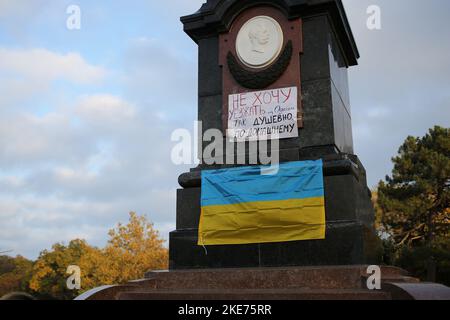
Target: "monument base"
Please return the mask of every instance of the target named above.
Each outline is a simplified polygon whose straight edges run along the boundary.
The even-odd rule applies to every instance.
[[[180,184],[185,188],[178,190],[177,197],[177,230],[170,234],[170,270],[219,268],[274,267],[379,264],[382,251],[380,240],[376,235],[374,227],[374,212],[371,200],[371,194],[367,186],[366,173],[364,168],[356,156],[344,154],[336,154],[321,157],[324,162],[324,177],[327,230],[325,240],[301,241],[277,243],[240,245],[209,246],[205,248],[198,245],[198,229],[201,210],[200,206],[201,192],[201,172],[200,168],[180,177]]]
[[[247,245],[215,246],[202,247],[197,245],[198,238],[197,230],[174,231],[170,235],[170,270],[217,268],[286,267],[299,266],[377,264],[379,261],[377,251],[372,248],[377,246],[379,240],[373,235],[373,231],[361,224],[348,222],[350,223],[332,223],[327,225],[327,236],[325,240],[300,241],[277,243]]]
[[[254,269],[221,269],[156,272],[148,272],[145,279],[120,286],[115,286],[97,289],[80,296],[78,300],[403,300],[426,299],[450,299],[450,288],[435,284],[425,284],[414,278],[409,277],[405,271],[394,267],[381,267],[382,282],[381,290],[367,290],[368,266],[331,266],[327,267],[262,268]]]

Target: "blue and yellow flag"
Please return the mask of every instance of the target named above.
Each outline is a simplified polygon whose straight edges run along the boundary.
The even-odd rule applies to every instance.
[[[201,219],[200,219],[198,244],[203,246],[212,245],[230,245],[281,242],[324,239],[326,227],[323,172],[323,162],[319,161],[292,162],[279,165],[277,174],[270,174],[267,167],[256,166],[217,170],[202,171],[202,176]]]

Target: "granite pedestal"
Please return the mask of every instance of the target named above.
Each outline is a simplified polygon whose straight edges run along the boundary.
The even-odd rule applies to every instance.
[[[300,64],[302,120],[302,127],[297,138],[279,140],[279,153],[281,162],[324,159],[324,171],[327,227],[326,240],[304,241],[283,243],[201,247],[197,245],[200,210],[201,184],[201,170],[230,167],[225,165],[202,165],[181,176],[179,180],[182,187],[177,193],[177,230],[170,234],[170,270],[213,268],[306,266],[317,265],[348,265],[380,262],[380,244],[374,229],[374,213],[364,167],[354,154],[347,70],[350,66],[356,65],[359,54],[341,2],[336,0],[321,1],[305,0],[290,1],[284,0],[270,1],[270,6],[282,12],[287,19],[302,19],[302,54],[292,59],[300,59]],[[220,36],[230,29],[235,18],[244,11],[259,5],[269,5],[264,1],[249,0],[233,1],[208,0],[197,13],[182,18],[185,31],[199,46],[199,115],[198,120],[202,121],[203,132],[210,129],[225,130],[224,126],[223,89],[224,66],[220,65]],[[208,163],[205,158],[201,154],[202,163]],[[221,155],[226,158],[226,149]],[[245,158],[250,158],[247,150]]]

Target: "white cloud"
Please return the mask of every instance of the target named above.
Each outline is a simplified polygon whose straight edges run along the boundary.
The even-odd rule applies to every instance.
[[[111,125],[122,125],[127,122],[132,120],[136,115],[136,111],[135,107],[118,97],[107,94],[101,94],[103,95],[84,96],[79,102],[75,108],[75,113],[84,120],[91,124],[99,123]]]
[[[59,104],[65,103],[67,104],[72,101],[63,101],[70,99],[67,93],[63,93],[60,88],[56,89],[58,84],[66,83],[74,88],[77,86],[89,86],[101,84],[108,73],[104,67],[89,64],[79,53],[71,52],[73,53],[62,54],[45,49],[12,49],[0,47],[0,112],[3,112],[2,117],[6,115],[16,115],[21,112],[25,111],[35,113],[39,113],[44,106],[48,108],[52,107],[52,99],[57,100]]]
[[[45,3],[45,0],[35,0],[31,1],[19,0],[0,0],[0,17],[13,16],[18,17],[25,16],[29,16]]]
[[[50,113],[43,116],[38,116],[27,113],[19,113],[17,114],[0,116],[0,166],[3,170],[17,168],[33,169],[36,165],[43,164],[51,165],[60,161],[68,163],[78,163],[93,151],[94,147],[87,134],[81,130],[72,130],[71,120],[68,114],[60,113]]]
[[[385,0],[344,0],[346,8],[361,55],[359,65],[349,69],[350,87],[354,133],[355,151],[361,159],[367,170],[370,188],[392,171],[391,159],[408,135],[423,136],[433,125],[450,126],[450,60],[446,57],[450,56],[450,42],[442,40],[448,38],[450,2],[439,0],[425,2],[406,0],[389,1]],[[366,28],[366,8],[373,3],[381,7],[382,31],[371,31]]]
[[[168,113],[178,117],[187,111],[194,110],[196,102],[197,82],[195,78],[196,72],[196,65],[189,60],[185,60],[178,51],[170,48],[173,43],[165,43],[161,41],[144,37],[132,40],[125,54],[124,59],[125,87],[129,96],[138,101],[144,106],[152,108],[154,113],[164,118]],[[196,118],[192,113],[192,119]]]
[[[0,247],[14,250],[14,254],[21,254],[35,258],[39,251],[58,241],[67,241],[79,237],[85,238],[94,245],[103,245],[107,237],[107,231],[119,221],[126,222],[129,210],[145,214],[153,221],[165,239],[174,227],[176,205],[175,192],[177,177],[184,168],[175,168],[170,161],[170,137],[171,127],[164,117],[163,109],[139,107],[120,96],[105,93],[99,94],[80,95],[73,102],[69,101],[62,105],[53,105],[50,111],[40,116],[28,110],[0,108],[0,222]],[[25,72],[20,66],[7,66],[3,63],[0,70],[25,74],[28,84],[32,84],[31,79],[42,71]],[[64,72],[56,71],[46,81],[53,79]],[[157,101],[149,101],[149,105],[157,105]]]
[[[165,2],[153,1],[149,1],[145,3],[150,7],[150,10],[156,11],[160,15],[164,16],[166,21],[169,23],[173,23],[178,20],[180,16],[190,15],[196,12],[202,5],[207,0],[188,0],[190,1],[182,0],[171,0]]]
[[[195,120],[196,96],[195,66],[179,57],[178,52],[166,47],[166,43],[143,37],[139,40],[128,42],[129,46],[123,56],[123,69],[116,69],[117,78],[105,79],[110,71],[100,66],[91,64],[77,52],[61,53],[47,49],[22,49],[0,48],[0,247],[14,250],[13,254],[23,254],[34,259],[39,251],[59,241],[69,241],[77,237],[85,238],[94,245],[104,245],[108,230],[120,221],[126,222],[129,210],[147,215],[166,239],[175,226],[177,176],[187,168],[174,167],[170,160],[170,134],[178,121]],[[125,94],[113,94],[103,80],[113,81]],[[26,16],[27,12],[14,8],[15,15]],[[69,84],[60,86],[61,80]],[[69,33],[73,38],[79,34]]]
[[[73,82],[77,84],[92,84],[100,81],[106,76],[106,71],[104,68],[90,65],[77,53],[60,54],[44,49],[34,49],[28,50],[0,48],[0,71],[3,76],[10,76],[28,79],[29,81],[48,82],[56,80],[65,80]]]
[[[155,223],[155,227],[164,239],[168,239],[168,233],[176,228],[173,223],[167,221],[174,221],[174,216],[161,214],[158,210],[169,211],[175,211],[175,204],[174,191],[158,190],[154,189],[148,192],[144,190],[142,194],[128,199],[114,199],[106,201],[96,200],[85,201],[65,199],[59,196],[46,196],[46,197],[23,194],[18,197],[3,194],[0,198],[0,246],[3,250],[13,250],[12,254],[20,254],[32,258],[36,258],[40,250],[48,249],[56,242],[68,242],[76,238],[85,239],[91,244],[97,246],[105,246],[108,230],[114,227],[119,222],[126,223],[128,219],[128,212],[133,210],[143,215]]]

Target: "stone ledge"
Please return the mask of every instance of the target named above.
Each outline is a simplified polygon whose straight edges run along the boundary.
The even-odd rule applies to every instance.
[[[330,176],[343,175],[350,174],[359,180],[361,176],[365,176],[365,170],[362,166],[357,157],[353,155],[341,154],[333,155],[322,157],[324,164],[323,168],[325,177]],[[180,175],[178,181],[181,187],[186,188],[196,188],[201,187],[201,171],[202,169],[206,170],[207,168],[197,167],[190,172]],[[219,165],[208,169],[222,169],[231,168],[237,166],[231,166]],[[317,160],[315,159],[304,159],[301,161],[310,160]]]

